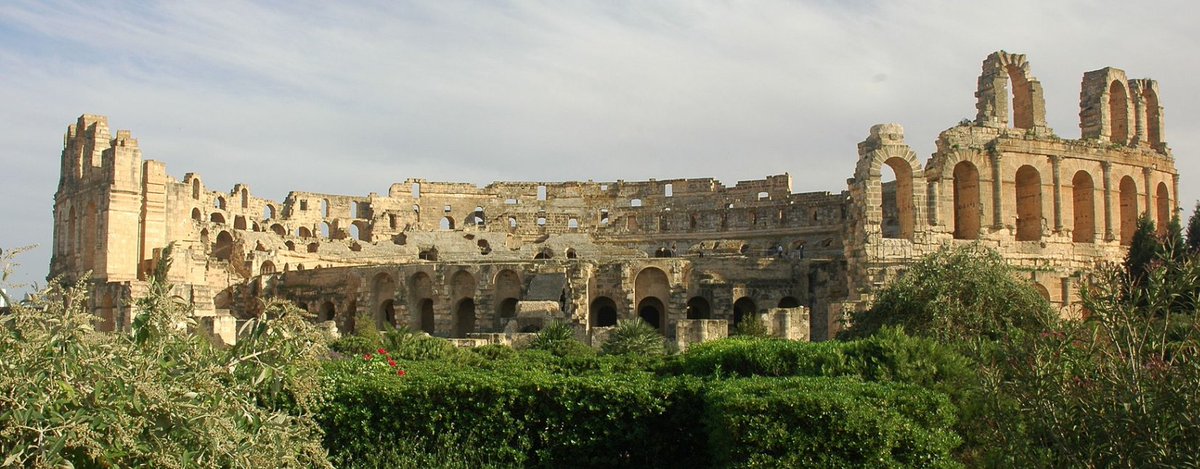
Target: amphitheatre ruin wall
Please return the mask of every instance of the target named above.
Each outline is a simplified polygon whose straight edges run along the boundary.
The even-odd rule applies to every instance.
[[[754,316],[783,338],[823,340],[837,332],[846,313],[869,305],[874,292],[916,259],[945,245],[978,242],[995,249],[1021,270],[1064,315],[1079,314],[1077,283],[1097,263],[1120,261],[1132,236],[1137,217],[1146,212],[1162,229],[1177,212],[1178,175],[1165,140],[1158,84],[1151,79],[1129,79],[1121,69],[1105,68],[1083,74],[1080,96],[1080,139],[1063,139],[1047,126],[1042,88],[1024,56],[1000,51],[985,58],[977,88],[977,116],[939,134],[934,155],[922,162],[907,144],[900,124],[873,125],[858,147],[855,172],[837,192],[793,192],[789,174],[725,185],[714,179],[584,182],[497,182],[484,186],[410,179],[392,185],[386,194],[341,195],[296,191],[281,201],[258,197],[246,183],[225,190],[207,186],[197,173],[172,178],[163,162],[144,159],[130,131],[111,133],[105,116],[83,115],[66,132],[54,208],[54,241],[50,275],[72,281],[90,272],[91,303],[101,329],[126,331],[164,249],[172,245],[173,263],[165,276],[191,305],[204,330],[229,343],[235,340],[236,323],[258,313],[264,297],[282,297],[308,310],[327,326],[345,332],[363,321],[406,327],[470,344],[511,341],[556,320],[571,323],[585,340],[596,344],[619,319],[642,318],[681,345],[724,336],[738,323]],[[885,168],[896,176],[884,183]]]

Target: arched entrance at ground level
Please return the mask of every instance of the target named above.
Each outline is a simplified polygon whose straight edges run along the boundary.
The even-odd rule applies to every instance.
[[[800,301],[796,298],[791,296],[787,296],[780,299],[777,306],[779,308],[795,308],[800,306]]]
[[[504,319],[514,318],[516,315],[516,310],[519,299],[509,297],[511,298],[506,298],[500,301],[497,306],[497,317]]]
[[[459,302],[456,308],[455,312],[453,332],[453,336],[462,338],[467,336],[467,334],[475,332],[475,320],[476,320],[474,299],[466,298]]]
[[[711,306],[708,300],[702,297],[693,297],[687,301],[687,310],[686,315],[687,319],[711,319]]]
[[[1016,188],[1016,198],[1017,220],[1016,241],[1041,241],[1043,220],[1040,173],[1032,166],[1026,165],[1019,168],[1015,176]]]
[[[335,307],[332,301],[327,301],[322,304],[318,317],[318,321],[322,322],[332,320],[335,316]]]
[[[617,309],[614,301],[607,297],[597,297],[591,304],[589,308],[590,323],[592,327],[608,327],[615,326],[617,321]]]
[[[1052,301],[1051,300],[1049,292],[1046,287],[1040,284],[1033,284],[1034,287],[1038,294],[1048,301]]]
[[[378,326],[382,328],[386,324],[391,326],[395,326],[395,314],[394,299],[387,299],[381,303],[378,319]]]
[[[1078,171],[1072,179],[1073,223],[1072,242],[1090,243],[1095,241],[1095,205],[1094,201],[1095,193],[1094,181],[1089,173],[1085,171]]]
[[[666,310],[662,301],[654,297],[650,297],[642,300],[638,306],[638,316],[645,321],[657,329],[662,330]]]
[[[1169,192],[1165,183],[1160,182],[1157,187],[1155,200],[1156,206],[1157,230],[1158,236],[1162,237],[1166,236],[1172,216],[1170,207]]]
[[[1138,215],[1137,200],[1137,191],[1136,184],[1132,177],[1126,176],[1121,179],[1119,186],[1120,244],[1127,246],[1131,244],[1136,228]]]
[[[979,235],[981,216],[979,173],[976,167],[971,162],[963,161],[954,166],[953,179],[954,221],[954,239],[977,239]]]
[[[752,317],[757,311],[757,307],[754,301],[748,297],[743,297],[734,302],[733,309],[734,309],[733,326],[737,327],[742,321]]]
[[[432,335],[435,331],[434,305],[433,300],[429,298],[419,300],[418,304],[419,306],[419,329],[424,332]]]
[[[232,246],[233,242],[232,237],[227,231],[222,231],[217,235],[215,245],[213,249],[213,256],[219,260],[230,261],[232,253]]]

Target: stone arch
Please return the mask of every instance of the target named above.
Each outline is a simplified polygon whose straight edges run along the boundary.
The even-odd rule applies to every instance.
[[[365,221],[360,220],[350,223],[350,234],[352,239],[360,241],[371,241],[369,226]]]
[[[600,296],[592,301],[589,308],[589,320],[591,327],[608,327],[615,326],[617,321],[617,308],[615,303],[611,298],[604,296]]]
[[[210,222],[218,224],[224,224],[225,220],[224,216],[220,213],[216,212],[210,213]]]
[[[376,306],[375,311],[376,324],[382,326],[383,322],[388,319],[389,313],[391,316],[391,321],[394,325],[394,301],[396,294],[396,282],[393,276],[386,272],[379,272],[372,278],[371,285],[371,297]]]
[[[321,322],[333,320],[336,316],[336,309],[334,303],[328,300],[323,302],[320,308],[317,320]]]
[[[514,270],[508,269],[503,269],[496,274],[493,280],[496,309],[497,318],[511,318],[515,317],[516,309],[516,305],[521,295],[522,287],[522,283],[520,277]]]
[[[307,245],[307,252],[312,253],[317,253],[319,250],[320,244],[317,242],[312,242]]]
[[[1124,144],[1128,144],[1130,140],[1129,135],[1129,96],[1124,83],[1118,80],[1112,80],[1109,85],[1108,113],[1110,117],[1109,126],[1110,141],[1114,143]]]
[[[273,204],[266,204],[264,207],[264,220],[274,219],[276,216],[276,210]]]
[[[977,239],[979,235],[982,216],[980,190],[980,178],[978,169],[971,162],[962,161],[955,165],[953,175],[954,239]]]
[[[573,248],[568,248],[565,253],[565,257],[569,259],[576,259],[577,257],[577,253],[575,249]]]
[[[660,331],[664,330],[666,314],[666,308],[664,302],[660,299],[656,297],[646,297],[639,302],[637,310],[638,317]]]
[[[1147,141],[1153,146],[1161,144],[1162,140],[1161,106],[1160,106],[1156,91],[1153,86],[1146,86],[1142,91],[1145,109],[1145,124]]]
[[[432,298],[423,298],[418,303],[417,313],[419,329],[424,332],[430,334],[434,334],[436,330],[435,324],[434,301]]]
[[[234,219],[234,229],[247,230],[247,225],[245,217],[241,215],[236,215]]]
[[[421,330],[431,334],[434,333],[434,295],[432,278],[425,272],[417,272],[410,276],[407,282],[407,288],[411,306],[414,315],[413,320]]]
[[[215,200],[215,205],[214,203],[215,208],[221,209],[222,210],[226,210],[226,199],[222,196],[218,196]]]
[[[204,221],[203,220],[202,212],[198,209],[200,208],[193,208],[191,212],[191,218],[195,221],[200,222]]]
[[[233,238],[229,232],[223,230],[218,233],[212,253],[214,258],[225,261],[231,261]]]
[[[192,186],[192,199],[200,199],[201,189],[201,184],[198,178],[193,177],[191,184]]]
[[[320,211],[323,218],[328,218],[330,215],[330,202],[327,198],[323,198],[320,202]]]
[[[711,306],[709,302],[706,298],[699,296],[690,298],[686,305],[686,319],[712,319]]]
[[[476,313],[475,308],[475,303],[473,298],[464,298],[457,303],[455,310],[453,333],[454,337],[467,337],[468,334],[475,332]]]
[[[1094,181],[1089,172],[1081,170],[1077,172],[1072,179],[1072,198],[1073,224],[1072,241],[1080,243],[1094,243],[1096,233],[1095,200],[1095,188]]]
[[[543,247],[534,257],[535,260],[542,260],[553,259],[555,254],[553,250],[548,247]]]
[[[1157,226],[1157,232],[1160,237],[1166,236],[1172,216],[1170,197],[1169,191],[1165,183],[1161,182],[1157,186],[1155,198]]]
[[[385,325],[394,326],[396,325],[395,307],[395,300],[390,298],[383,301],[380,306],[379,316],[378,318],[380,328]]]
[[[439,229],[444,230],[455,230],[455,224],[454,220],[451,216],[447,215],[440,220],[439,225]]]
[[[792,296],[786,296],[781,298],[777,304],[777,308],[795,308],[801,306],[800,301],[796,298]]]
[[[1041,177],[1037,169],[1029,165],[1023,165],[1017,170],[1015,178],[1016,190],[1015,189],[1017,218],[1016,223],[1016,241],[1040,241],[1042,236],[1042,229],[1044,220],[1042,210]]]
[[[309,238],[313,235],[311,231],[308,227],[302,226],[297,229],[297,236],[301,238]]]
[[[1033,286],[1036,292],[1047,301],[1051,301],[1051,299],[1049,291],[1046,287],[1039,283],[1034,283]]]
[[[893,157],[884,161],[882,165],[891,169],[895,179],[890,185],[886,182],[880,182],[882,198],[882,226],[883,238],[913,239],[914,228],[913,167],[909,162],[899,157]]]
[[[242,208],[245,209],[249,207],[249,197],[248,190],[244,186],[240,191],[240,203]]]
[[[741,322],[750,318],[757,313],[757,306],[754,300],[749,297],[741,297],[733,303],[733,319],[732,326],[736,327]]]
[[[266,275],[275,273],[277,269],[273,262],[268,260],[269,261],[263,261],[260,266],[259,270],[260,274]]]
[[[294,242],[289,240],[285,242],[285,246],[288,251],[295,251],[295,244]]]
[[[280,224],[276,223],[271,225],[271,231],[275,234],[279,236],[286,236],[287,232],[285,228]]]
[[[642,302],[650,297],[654,297],[659,300],[660,319],[666,319],[668,313],[666,306],[671,300],[671,284],[668,280],[667,273],[656,267],[651,266],[638,272],[634,282],[634,305],[637,305],[637,312],[641,315]]]
[[[994,127],[1013,127],[1019,129],[1033,129],[1045,127],[1045,106],[1042,88],[1039,81],[1032,76],[1026,56],[1022,54],[1013,54],[1003,51],[998,51],[991,54],[984,60],[976,94],[977,98],[977,113],[976,124]],[[1011,108],[1009,89],[1011,85]]]
[[[332,239],[335,231],[331,225],[328,221],[324,221],[319,225],[320,231],[320,237],[324,239]]]
[[[460,270],[451,277],[450,288],[450,297],[455,300],[469,297],[474,298],[477,287],[477,282],[474,276],[469,272],[465,270]]]
[[[1133,178],[1129,176],[1125,176],[1120,180],[1118,197],[1119,203],[1119,238],[1120,244],[1126,246],[1130,245],[1136,230],[1136,225],[1138,216],[1137,199],[1137,189],[1136,184]]]

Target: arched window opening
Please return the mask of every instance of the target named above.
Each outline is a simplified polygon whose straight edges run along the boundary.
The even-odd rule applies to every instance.
[[[638,309],[638,317],[660,331],[663,329],[662,321],[665,315],[665,307],[660,299],[653,297],[644,298],[639,304]]]
[[[1012,90],[1010,111],[1010,126],[1019,129],[1030,129],[1034,127],[1033,110],[1033,99],[1031,85],[1022,70],[1016,65],[1011,64],[1006,66],[1006,72],[1008,73]]]
[[[214,206],[219,209],[224,210],[226,209],[226,201],[224,197],[220,196],[216,198],[214,202]]]
[[[431,335],[435,333],[435,326],[434,305],[433,300],[429,298],[424,298],[419,303],[419,316],[420,330]]]
[[[332,232],[331,226],[329,222],[321,222],[320,228],[321,238],[326,239],[330,239]]]
[[[497,314],[500,319],[508,319],[515,318],[518,299],[516,298],[505,298],[498,303],[497,310]]]
[[[1051,301],[1050,293],[1046,287],[1040,284],[1033,284],[1035,291],[1047,301]]]
[[[336,317],[335,304],[331,301],[325,301],[322,305],[317,319],[319,323],[320,322],[328,321],[332,320]]]
[[[312,253],[317,253],[319,249],[319,243],[315,242],[314,242],[307,245],[307,252]]]
[[[248,208],[249,204],[249,197],[247,188],[242,188],[240,192],[240,199],[241,207],[244,209]]]
[[[266,220],[272,219],[276,217],[276,212],[275,207],[271,204],[265,204],[263,216],[265,221]]]
[[[272,232],[279,236],[286,236],[286,229],[280,224],[274,224],[270,227]]]
[[[667,197],[673,197],[673,184],[669,183],[667,183],[664,187],[664,196]]]
[[[397,229],[398,225],[398,220],[396,215],[394,214],[388,214],[388,224],[390,229]]]
[[[362,231],[357,224],[350,224],[350,235],[352,239],[360,241],[364,241],[362,235]]]
[[[543,248],[535,255],[534,259],[538,260],[542,260],[551,259],[554,257],[554,252],[549,248]]]
[[[288,251],[295,251],[295,244],[294,242],[289,240],[290,241],[285,242],[285,245]]]
[[[234,221],[234,229],[246,230],[247,226],[245,217],[240,215],[236,215]]]
[[[1143,94],[1145,100],[1147,139],[1151,145],[1162,144],[1161,127],[1161,123],[1159,113],[1159,102],[1156,94],[1152,88],[1146,88]]]
[[[609,222],[609,211],[606,209],[602,209],[600,212],[600,219],[599,224],[602,228],[608,226]]]
[[[571,259],[577,259],[577,254],[574,248],[568,248],[565,254],[566,258]]]
[[[508,217],[508,223],[510,230],[515,231],[518,225],[517,220],[515,217]]]
[[[711,306],[708,300],[702,297],[694,297],[689,299],[686,305],[686,318],[695,320],[704,319],[712,319],[711,314]]]
[[[734,314],[732,326],[735,327],[745,320],[752,318],[757,312],[757,308],[755,303],[750,297],[742,297],[734,302],[733,308],[734,310]]]
[[[386,325],[394,326],[396,324],[395,315],[395,308],[394,299],[389,298],[383,301],[380,306],[379,315],[379,321],[378,325],[382,328]]]
[[[1072,196],[1073,224],[1072,241],[1079,243],[1094,243],[1096,230],[1095,218],[1095,188],[1093,179],[1087,171],[1077,171],[1072,180]]]
[[[912,239],[914,227],[914,207],[912,175],[913,171],[908,162],[898,156],[885,160],[881,170],[882,213],[882,235],[886,238]]]
[[[351,218],[363,218],[360,213],[360,206],[359,202],[355,201],[351,201],[350,205],[349,216]]]
[[[297,236],[304,239],[311,238],[312,234],[308,227],[301,226],[297,230]]]
[[[1172,217],[1171,202],[1170,203],[1169,191],[1165,183],[1160,182],[1157,187],[1155,199],[1156,206],[1157,228],[1158,236],[1165,237],[1167,233]]]
[[[544,228],[547,222],[547,220],[545,216],[540,216],[536,219],[536,223],[538,227],[540,227]]]
[[[436,248],[431,248],[429,249],[421,250],[418,257],[420,260],[437,261],[438,259],[438,252]]]
[[[270,261],[264,261],[260,266],[260,274],[267,275],[276,273],[276,267],[274,263]]]
[[[591,327],[611,327],[616,325],[617,319],[617,310],[615,302],[610,298],[602,296],[594,299],[589,308],[589,312]]]
[[[439,225],[439,230],[453,230],[455,226],[454,221],[450,216],[445,216],[440,220]]]
[[[475,325],[476,317],[474,299],[467,298],[460,301],[456,307],[455,316],[455,321],[453,331],[454,337],[466,338],[468,334],[475,332]]]
[[[1129,140],[1128,117],[1128,95],[1124,86],[1121,82],[1115,80],[1110,84],[1109,91],[1110,142],[1121,144],[1128,144]]]
[[[192,195],[193,199],[199,199],[201,192],[201,185],[199,179],[193,177],[192,184]]]
[[[217,260],[229,261],[231,257],[233,240],[231,235],[226,231],[222,231],[217,235],[214,248],[213,249],[213,255]]]
[[[1121,179],[1119,186],[1120,244],[1127,246],[1131,244],[1135,232],[1138,215],[1137,200],[1137,189],[1133,178],[1126,176]]]
[[[485,239],[481,239],[476,242],[480,255],[487,255],[491,253],[492,249],[489,242]]]
[[[570,218],[567,223],[567,227],[569,231],[578,231],[579,227],[579,223],[577,219],[575,218]]]
[[[1041,240],[1044,219],[1042,213],[1041,181],[1039,172],[1030,165],[1020,166],[1016,174],[1016,194],[1017,222],[1016,241],[1037,241]]]
[[[547,187],[543,185],[539,185],[537,188],[537,201],[543,201],[547,200]]]
[[[787,296],[780,299],[778,303],[778,308],[795,308],[801,306],[799,300],[792,296]]]
[[[963,161],[954,166],[953,181],[954,219],[954,239],[977,239],[979,236],[981,217],[979,178],[979,172],[971,162]]]
[[[320,203],[320,208],[322,217],[327,218],[330,216],[330,203],[328,199],[322,199]]]
[[[202,215],[201,211],[197,208],[193,208],[192,212],[191,213],[191,218],[196,221],[199,222],[203,221]]]
[[[210,214],[210,219],[211,223],[224,224],[225,222],[224,216],[220,213],[214,212]]]

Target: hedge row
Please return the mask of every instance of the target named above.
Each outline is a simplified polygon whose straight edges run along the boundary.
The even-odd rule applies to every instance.
[[[356,359],[329,363],[326,372],[327,405],[317,418],[326,432],[325,444],[337,466],[390,465],[425,455],[438,455],[427,464],[447,465],[448,460],[462,466],[591,467],[687,467],[783,465],[835,465],[920,466],[952,465],[950,453],[959,441],[952,430],[956,409],[943,394],[908,384],[864,382],[854,377],[712,379],[688,375],[658,376],[646,371],[563,373],[544,365],[545,357],[522,354],[476,366],[446,361],[402,361],[397,364],[407,372],[399,377],[384,361]],[[740,342],[733,350],[761,347],[773,350],[781,346],[772,341]],[[806,346],[828,349],[823,343]]]

